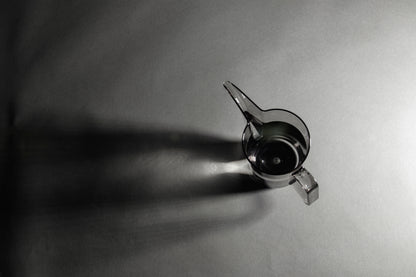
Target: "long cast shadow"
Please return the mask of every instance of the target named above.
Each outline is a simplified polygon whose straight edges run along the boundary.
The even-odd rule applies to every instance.
[[[19,192],[16,200],[20,211],[31,212],[49,208],[75,210],[94,205],[122,205],[133,202],[138,205],[151,202],[248,192],[266,188],[247,174],[248,170],[242,154],[240,142],[227,141],[204,135],[182,132],[145,131],[139,132],[130,132],[125,130],[109,131],[60,132],[44,131],[19,131],[15,133],[17,152],[16,165],[19,171],[17,185]]]
[[[263,194],[242,194],[266,189],[263,184],[254,181],[247,173],[247,167],[242,155],[240,142],[228,141],[209,136],[186,132],[113,130],[96,130],[67,132],[44,129],[14,131],[15,170],[13,209],[14,223],[12,227],[14,235],[9,244],[14,256],[12,270],[17,276],[23,268],[30,268],[41,275],[70,275],[91,270],[111,261],[137,255],[153,248],[158,248],[210,232],[243,225],[259,219],[269,210],[269,203]],[[22,258],[22,253],[33,252],[35,248],[36,255]]]

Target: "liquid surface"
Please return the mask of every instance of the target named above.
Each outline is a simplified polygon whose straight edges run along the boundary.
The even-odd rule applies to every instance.
[[[282,122],[271,122],[263,125],[257,129],[261,137],[254,138],[251,132],[246,145],[246,153],[251,163],[258,171],[273,175],[280,175],[290,173],[304,160],[306,149],[305,141],[301,133],[296,128],[289,124]]]

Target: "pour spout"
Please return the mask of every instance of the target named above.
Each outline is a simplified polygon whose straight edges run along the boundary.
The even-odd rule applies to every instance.
[[[235,85],[229,81],[225,81],[223,85],[237,105],[243,114],[249,124],[253,123],[256,125],[263,125],[262,119],[262,115],[263,111]]]

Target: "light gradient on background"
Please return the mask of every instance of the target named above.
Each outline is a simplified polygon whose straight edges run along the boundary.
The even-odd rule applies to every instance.
[[[243,116],[222,87],[222,81],[231,80],[263,108],[285,108],[298,114],[308,125],[312,139],[311,151],[305,165],[320,183],[320,199],[308,208],[290,187],[241,195],[231,195],[191,204],[173,203],[141,209],[134,206],[104,214],[92,211],[80,224],[76,217],[56,218],[39,215],[22,219],[22,228],[16,236],[16,257],[22,263],[17,270],[22,276],[182,276],[416,276],[416,271],[416,187],[414,183],[416,147],[414,140],[416,124],[416,5],[414,1],[172,1],[133,2],[95,1],[57,4],[53,1],[31,1],[21,6],[22,17],[16,39],[17,72],[16,79],[16,126],[20,129],[50,126],[70,130],[89,127],[142,129],[152,125],[167,131],[183,130],[207,134],[224,139],[238,141],[244,128]],[[171,221],[178,224],[152,235],[153,240],[170,240],[168,244],[137,241],[134,230]],[[125,174],[134,174],[134,164],[125,165],[117,160],[108,165],[109,171],[114,165]],[[67,262],[55,258],[63,251],[73,256],[84,255]],[[117,219],[112,229],[103,231],[105,218]],[[242,224],[238,219],[252,213],[252,208],[258,213]],[[210,215],[198,226],[185,224]],[[23,176],[29,180],[34,173],[26,172]],[[86,228],[69,227],[86,223]],[[188,226],[194,233],[186,236]],[[172,153],[171,164],[178,159]],[[111,255],[113,247],[117,254]]]

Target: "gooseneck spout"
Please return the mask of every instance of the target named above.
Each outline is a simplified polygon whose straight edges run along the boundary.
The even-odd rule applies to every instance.
[[[262,119],[262,115],[263,111],[235,85],[229,81],[225,81],[223,85],[237,105],[243,114],[247,121],[249,125],[263,125]]]

